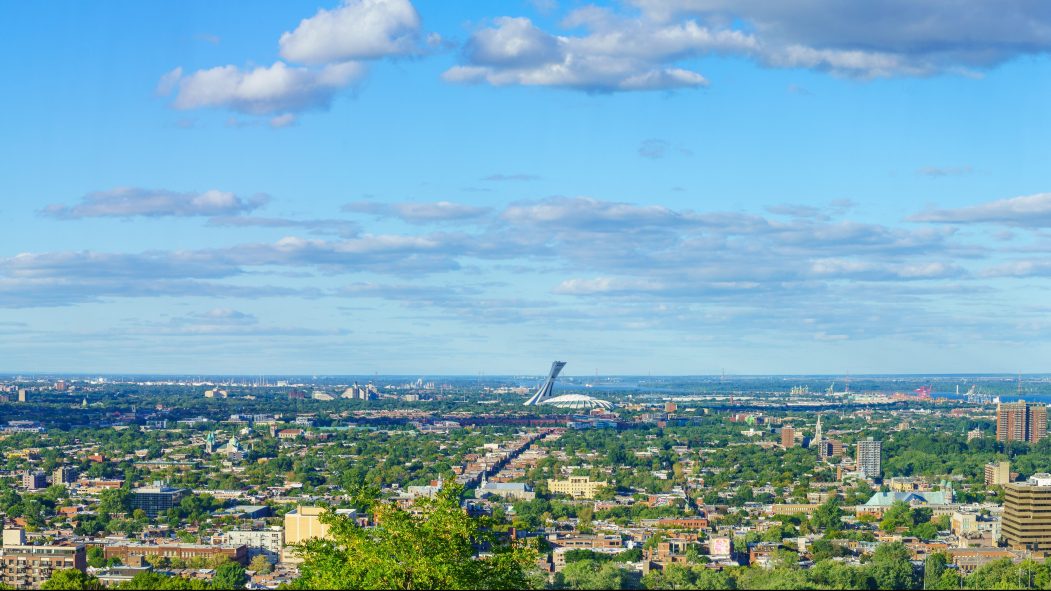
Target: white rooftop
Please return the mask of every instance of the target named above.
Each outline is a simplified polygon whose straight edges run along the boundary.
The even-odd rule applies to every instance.
[[[586,395],[570,394],[560,396],[543,400],[539,403],[545,405],[552,405],[559,408],[576,409],[588,409],[597,408],[608,409],[612,408],[613,404],[605,400],[597,399]]]

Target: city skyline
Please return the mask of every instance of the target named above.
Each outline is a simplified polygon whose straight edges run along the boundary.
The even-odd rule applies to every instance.
[[[0,262],[0,373],[298,375],[515,375],[567,358],[581,375],[720,375],[1033,374],[1047,371],[1051,154],[1041,141],[1051,132],[1051,12],[1024,2],[975,2],[964,12],[942,1],[915,5],[886,0],[862,10],[826,2],[728,3],[715,0],[631,1],[591,4],[534,0],[502,4],[355,0],[251,4],[188,2],[170,6],[117,2],[87,6],[9,5],[3,10],[19,27],[2,41],[12,90],[3,97],[0,211],[7,222]]]

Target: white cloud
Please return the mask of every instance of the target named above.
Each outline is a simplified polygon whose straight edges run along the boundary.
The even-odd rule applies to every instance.
[[[950,223],[993,223],[1024,227],[1051,227],[1051,192],[997,200],[974,206],[950,209],[933,209],[910,216],[908,221],[921,222]]]
[[[312,17],[302,20],[295,30],[283,34],[279,39],[280,54],[286,61],[276,60],[272,65],[243,68],[233,65],[220,66],[187,73],[180,66],[162,76],[157,86],[157,92],[162,95],[176,94],[172,105],[177,109],[224,108],[246,114],[272,116],[268,124],[276,128],[289,126],[295,121],[294,114],[303,111],[328,108],[336,94],[360,80],[367,71],[363,61],[416,53],[420,44],[420,19],[410,0],[345,0],[341,6],[332,10],[321,9]],[[288,61],[306,66],[288,65]]]
[[[589,278],[573,278],[562,281],[552,292],[563,295],[592,295],[601,294],[605,295],[621,293],[660,292],[667,288],[663,285],[652,281],[633,279],[608,277]]]
[[[293,67],[279,61],[270,66],[244,70],[232,65],[217,67],[184,75],[180,67],[163,76],[159,89],[177,92],[172,106],[180,110],[221,107],[252,115],[285,114],[289,112],[328,108],[335,94],[361,78],[366,68],[358,62],[347,62],[329,65],[316,69]]]
[[[691,22],[667,26],[656,26],[640,21],[618,21],[623,28],[609,28],[605,11],[575,11],[568,23],[588,27],[589,34],[581,36],[555,36],[542,31],[527,18],[502,17],[494,19],[492,25],[475,31],[465,48],[464,55],[466,63],[449,69],[442,75],[447,81],[468,83],[485,82],[495,85],[530,85],[562,87],[597,92],[689,88],[707,86],[707,80],[697,72],[663,63],[675,59],[748,46],[752,42],[747,35],[734,31],[713,31]]]
[[[282,57],[290,61],[308,64],[318,64],[356,60],[365,60],[409,54],[416,50],[420,27],[420,17],[409,0],[345,0],[341,6],[332,10],[320,9],[315,16],[302,20],[294,31],[282,34],[279,43]]]
[[[1026,0],[971,0],[964,5],[954,0],[876,0],[865,2],[843,2],[839,0],[783,0],[776,2],[764,0],[631,0],[647,17],[659,22],[671,22],[685,18],[700,18],[710,22],[744,21],[763,43],[762,59],[772,65],[787,67],[811,67],[860,76],[924,75],[943,72],[973,75],[973,68],[989,67],[1020,55],[1046,53],[1051,49],[1051,8],[1045,3]]]
[[[1019,278],[1030,277],[1051,276],[1051,261],[1045,260],[1016,260],[995,265],[983,270],[982,276],[987,277],[1012,277]]]
[[[704,86],[708,81],[682,60],[713,54],[741,56],[768,67],[813,69],[856,78],[931,75],[945,73],[981,78],[981,70],[1021,55],[1047,54],[1051,49],[1051,5],[1025,0],[975,0],[962,9],[958,0],[845,2],[832,0],[632,0],[637,12],[590,6],[571,11],[560,23],[564,30],[584,29],[584,34],[556,34],[539,29],[528,18],[503,16],[474,32],[465,49],[463,63],[444,72],[444,79],[453,82],[553,86],[596,92],[669,89]]]
[[[829,259],[819,259],[812,262],[810,270],[815,277],[832,276],[840,278],[851,277],[857,277],[869,280],[915,280],[938,279],[961,276],[965,273],[959,266],[942,262],[898,263],[887,263],[853,259],[831,258]]]
[[[286,113],[285,114],[279,115],[270,119],[269,124],[271,127],[280,128],[291,126],[297,122],[297,118],[294,114]]]
[[[471,220],[476,219],[489,213],[491,208],[472,206],[445,201],[421,203],[414,202],[392,203],[394,204],[365,201],[360,201],[345,205],[342,209],[349,212],[373,214],[382,217],[394,217],[410,223],[426,223]]]
[[[265,195],[257,195],[250,198],[241,198],[229,192],[214,190],[182,193],[164,190],[121,187],[112,190],[91,193],[82,197],[81,203],[71,206],[54,204],[48,206],[41,212],[45,215],[65,219],[74,219],[94,217],[149,217],[226,216],[247,213],[264,205],[270,199]]]
[[[562,52],[559,39],[540,30],[527,18],[500,17],[494,20],[495,26],[479,30],[472,36],[465,49],[467,59],[474,64],[484,66],[509,67],[533,67],[562,61]]]

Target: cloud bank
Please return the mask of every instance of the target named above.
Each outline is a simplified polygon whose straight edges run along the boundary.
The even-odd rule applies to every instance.
[[[248,213],[264,205],[269,201],[269,197],[261,194],[244,199],[232,193],[213,189],[208,191],[183,193],[171,191],[126,187],[120,187],[110,190],[91,193],[84,196],[79,204],[70,206],[58,204],[49,205],[42,210],[43,215],[63,219],[76,219],[100,217],[180,217],[203,216],[229,216]]]

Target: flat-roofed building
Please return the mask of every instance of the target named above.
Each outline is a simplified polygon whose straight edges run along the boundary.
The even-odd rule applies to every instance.
[[[793,427],[789,426],[784,426],[781,430],[781,446],[786,449],[794,446],[795,442],[795,431]]]
[[[1002,461],[998,462],[992,462],[985,465],[984,470],[984,481],[986,486],[1001,486],[1010,482],[1010,463],[1007,461]]]
[[[304,542],[312,538],[327,538],[329,526],[323,523],[320,518],[322,514],[329,510],[323,507],[307,506],[297,506],[295,510],[286,513],[284,517],[284,541],[286,548],[281,551],[281,562],[290,563],[297,563],[303,560],[290,546]],[[357,512],[352,509],[336,509],[335,514],[345,516],[359,523]]]
[[[243,545],[247,547],[248,558],[251,559],[258,555],[263,555],[276,562],[279,558],[285,543],[285,533],[283,528],[275,526],[264,530],[234,530],[227,533],[227,539],[230,545]]]
[[[826,459],[843,456],[844,448],[842,441],[831,439],[824,439],[817,443],[817,447],[819,455],[822,459]]]
[[[1030,404],[1021,400],[1013,403],[998,403],[997,408],[997,426],[996,437],[998,441],[1006,442],[1013,441],[1021,441],[1031,443],[1037,443],[1047,435],[1047,406],[1038,404]]]
[[[183,489],[172,488],[157,480],[152,486],[133,489],[131,496],[131,503],[132,509],[142,509],[149,517],[154,518],[174,507],[187,492]]]
[[[488,496],[499,496],[514,500],[533,500],[535,497],[535,493],[529,485],[524,483],[514,483],[510,482],[506,483],[483,481],[475,491],[476,498],[484,498]]]
[[[142,544],[138,543],[111,544],[104,548],[104,555],[106,559],[119,558],[124,565],[130,563],[134,557],[147,558],[175,558],[186,560],[197,558],[211,558],[217,556],[223,556],[232,561],[247,565],[248,561],[248,548],[243,545],[212,545],[181,543]]]
[[[19,528],[5,528],[3,531],[2,546],[18,546],[25,545],[25,533],[23,529]]]
[[[874,440],[871,436],[857,442],[856,451],[856,465],[858,470],[863,473],[866,478],[874,479],[881,477],[881,462],[882,442]]]
[[[1001,531],[1009,549],[1024,550],[1045,555],[1051,552],[1051,474],[1041,473],[1032,476],[1028,481],[1004,484],[1004,508],[1001,520]]]
[[[29,490],[35,490],[47,488],[47,481],[46,474],[42,472],[30,470],[26,470],[23,472],[22,481],[23,487]]]
[[[771,504],[768,511],[772,515],[798,515],[800,514],[811,515],[820,508],[823,504]]]
[[[979,547],[977,548],[949,548],[945,552],[949,557],[952,564],[956,565],[961,574],[970,574],[979,568],[994,561],[1002,560],[1006,558],[1017,564],[1026,557],[1023,553],[1002,548],[990,547]]]
[[[295,510],[286,513],[284,517],[284,533],[285,543],[289,545],[301,543],[311,538],[326,538],[329,526],[321,522],[320,517],[327,509],[322,507],[298,506]]]
[[[552,479],[547,481],[548,491],[554,493],[564,494],[574,498],[593,499],[599,490],[607,485],[607,481],[591,481],[589,477],[572,476],[564,480],[556,480]]]
[[[71,569],[86,571],[87,566],[85,545],[80,544],[26,545],[22,530],[4,530],[4,544],[0,551],[0,583],[19,589],[37,589],[58,570]]]
[[[957,511],[952,514],[950,520],[950,529],[952,533],[958,536],[963,536],[970,533],[978,531],[977,515],[969,513],[964,513]]]
[[[78,469],[72,466],[64,465],[65,466],[60,466],[53,471],[52,480],[53,484],[58,485],[67,485],[76,482],[78,474]]]

